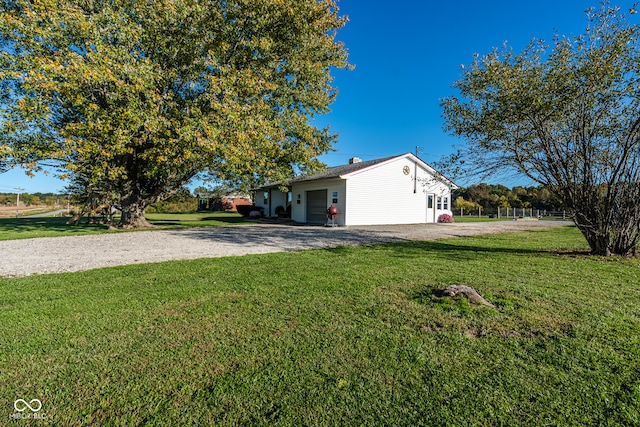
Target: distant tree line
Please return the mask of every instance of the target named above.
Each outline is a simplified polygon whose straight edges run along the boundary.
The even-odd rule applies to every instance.
[[[202,187],[197,188],[193,194],[187,187],[183,187],[172,196],[164,201],[150,205],[147,210],[150,213],[183,213],[196,212],[198,208],[198,197],[195,195],[199,192],[209,192],[217,190],[207,190]],[[67,194],[45,193],[38,192],[34,193],[20,193],[20,204],[26,206],[49,206],[62,205],[66,206],[69,195]],[[70,187],[70,203],[75,206],[94,205],[94,207],[101,207],[115,205],[119,206],[117,198],[108,199],[96,194],[82,194],[74,191],[73,187]],[[16,193],[0,193],[0,206],[15,206],[16,202]],[[233,193],[233,189],[223,188],[225,189],[216,191],[222,195]]]
[[[490,212],[498,208],[528,208],[551,211],[562,210],[564,207],[559,198],[555,196],[553,191],[543,186],[533,187],[514,186],[511,189],[501,184],[491,184],[481,183],[457,190],[453,193],[453,206],[455,211],[462,209],[465,211],[481,208],[485,211]]]

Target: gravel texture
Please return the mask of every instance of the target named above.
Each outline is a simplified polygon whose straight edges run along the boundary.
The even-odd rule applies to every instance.
[[[570,224],[564,221],[521,220],[511,221],[466,223],[343,227],[339,228],[266,224],[228,227],[209,227],[185,229],[127,232],[80,236],[70,236],[0,241],[0,277],[15,277],[39,274],[88,270],[96,268],[131,264],[218,257],[301,250],[349,245],[358,245],[417,240],[433,240],[445,238],[538,229]]]

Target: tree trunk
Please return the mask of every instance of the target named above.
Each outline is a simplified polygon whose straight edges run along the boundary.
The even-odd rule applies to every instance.
[[[627,256],[635,254],[639,235],[637,222],[635,220],[626,218],[624,221],[620,219],[609,222],[600,221],[595,223],[581,224],[577,215],[575,222],[590,246],[592,255],[608,256],[612,255]]]
[[[636,249],[640,235],[640,221],[637,219],[637,215],[619,215],[616,219],[612,228],[612,238],[611,249],[612,253],[623,256],[634,255],[636,254]]]
[[[580,230],[587,241],[591,249],[591,253],[594,255],[607,256],[611,256],[610,245],[610,229],[608,224],[597,221],[584,221],[584,218],[577,212],[574,220],[579,230]]]
[[[133,204],[125,205],[123,202],[121,216],[118,228],[130,229],[137,228],[150,228],[155,227],[147,221],[144,215],[144,207],[140,204]]]
[[[154,226],[147,221],[144,215],[144,211],[148,203],[146,203],[134,194],[127,194],[122,196],[121,202],[122,204],[121,208],[122,208],[120,221],[118,228],[128,229],[139,228],[153,228]]]
[[[603,235],[599,233],[591,237],[591,239],[587,239],[589,244],[591,248],[591,252],[593,255],[608,256],[612,255],[610,248],[610,237],[608,233]]]

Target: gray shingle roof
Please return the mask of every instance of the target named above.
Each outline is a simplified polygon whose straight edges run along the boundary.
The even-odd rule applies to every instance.
[[[287,180],[286,185],[290,185],[294,183],[311,181],[325,179],[337,178],[344,175],[359,171],[378,164],[394,159],[409,155],[413,157],[413,153],[407,153],[399,155],[354,163],[327,168],[326,170],[310,175],[305,175],[297,176]],[[276,188],[280,186],[282,182],[273,182],[257,188],[253,190],[258,190],[270,188]],[[448,182],[456,188],[458,186],[445,177],[442,177]],[[418,159],[427,166],[430,168],[432,167]]]
[[[297,182],[303,182],[323,179],[336,178],[348,173],[356,172],[357,171],[400,156],[394,156],[378,159],[343,165],[327,168],[326,170],[310,175],[302,175],[294,177],[286,181],[286,185]],[[271,182],[254,189],[252,190],[258,190],[270,188],[275,188],[280,186],[282,182],[278,181],[276,182]]]
[[[315,174],[298,176],[288,180],[288,183],[311,181],[315,180],[332,178],[336,178],[346,174],[355,172],[400,156],[393,156],[389,157],[361,162],[331,167],[321,172]]]

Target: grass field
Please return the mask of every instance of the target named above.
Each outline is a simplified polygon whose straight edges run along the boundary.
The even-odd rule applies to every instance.
[[[462,217],[458,216],[454,216],[455,222],[484,222],[507,221],[513,221],[513,218],[509,217],[494,218],[490,218],[487,216],[478,217],[476,216],[466,216]],[[564,218],[560,216],[556,217],[549,216],[547,217],[543,217],[539,219],[543,221],[548,220],[572,220],[568,217]],[[538,219],[525,218],[520,218],[516,219],[522,221],[534,220]]]
[[[0,279],[0,409],[1,424],[25,425],[12,406],[17,399],[41,399],[41,421],[57,425],[209,425],[224,426],[247,425],[441,425],[464,426],[513,425],[640,425],[640,272],[638,259],[588,257],[582,237],[572,226],[545,231],[408,243],[142,265],[15,279]],[[471,285],[501,310],[477,309],[464,302],[437,298],[438,290],[451,283]]]
[[[111,231],[103,224],[90,224],[86,218],[82,219],[78,225],[68,225],[69,217],[44,217],[42,218],[0,218],[0,240],[8,240],[39,237],[51,237],[69,235],[76,235],[121,232],[125,231]],[[249,223],[238,213],[224,212],[201,212],[189,214],[147,214],[146,218],[153,224],[159,227],[169,228],[215,226]]]
[[[53,207],[41,205],[25,207],[27,206],[20,206],[18,210],[18,216],[33,215],[41,213],[49,212],[53,211],[57,209],[57,207]],[[0,218],[15,218],[16,214],[16,209],[15,205],[13,206],[0,205]]]

